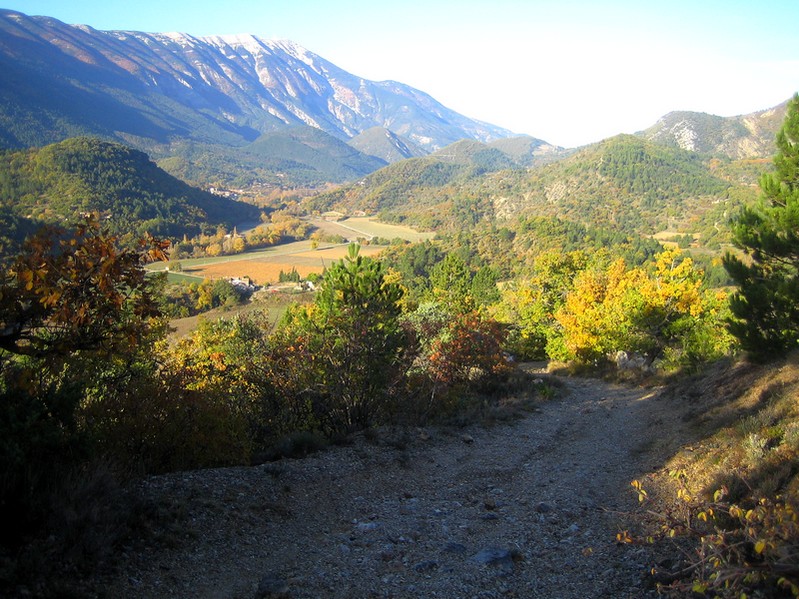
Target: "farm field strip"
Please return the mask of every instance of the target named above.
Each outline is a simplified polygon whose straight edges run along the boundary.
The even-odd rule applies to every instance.
[[[326,267],[347,255],[348,246],[344,244],[311,250],[310,244],[295,244],[294,250],[269,253],[260,252],[256,255],[241,254],[236,258],[222,261],[202,260],[183,265],[180,275],[196,277],[197,279],[214,278],[250,277],[255,283],[260,285],[278,282],[281,271],[288,273],[295,268],[302,278],[312,273],[321,273]],[[385,248],[378,246],[363,246],[360,255],[374,256]]]
[[[352,233],[368,238],[379,237],[387,239],[400,238],[412,242],[416,242],[431,239],[435,236],[435,232],[419,232],[407,226],[383,223],[376,221],[375,217],[350,217],[340,221],[328,221],[321,218],[308,218],[308,222],[326,233],[346,237],[352,237]]]
[[[343,221],[335,223],[346,229],[371,237],[380,237],[388,239],[399,238],[404,239],[408,241],[415,242],[431,239],[435,236],[435,232],[419,232],[407,226],[383,223],[376,221],[374,217],[351,217]]]
[[[312,273],[320,273],[332,263],[347,256],[349,244],[323,244],[313,249],[310,239],[266,248],[252,250],[235,255],[180,260],[181,271],[170,273],[171,279],[198,280],[205,278],[216,278],[249,277],[257,284],[277,283],[281,271],[286,272],[296,269],[302,278]],[[408,227],[373,222],[373,217],[364,218],[347,219],[355,222],[356,227],[347,227],[352,231],[365,235],[392,238],[398,237],[413,241],[432,237],[434,233],[419,233]],[[320,222],[310,221],[328,232],[338,230],[347,231],[340,223]],[[381,252],[384,246],[361,246],[360,255],[373,257]],[[167,267],[167,263],[158,263],[147,266],[150,271],[164,271]]]
[[[250,250],[240,254],[212,257],[184,259],[179,260],[182,266],[189,269],[209,265],[230,262],[238,262],[250,260],[257,260],[267,258],[294,254],[298,252],[311,250],[311,242],[307,240],[294,242],[269,247]],[[149,270],[157,271],[166,269],[167,264],[162,262],[148,265]],[[317,248],[323,250],[336,247],[341,244],[328,244]]]

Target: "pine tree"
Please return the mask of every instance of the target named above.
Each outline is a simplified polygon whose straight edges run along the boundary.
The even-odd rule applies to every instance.
[[[277,334],[288,340],[289,352],[300,368],[292,375],[292,385],[298,385],[313,407],[320,426],[325,433],[335,435],[365,428],[377,420],[390,401],[409,364],[405,332],[400,321],[400,304],[404,291],[397,283],[387,280],[382,262],[359,255],[359,245],[350,244],[348,256],[327,269],[313,305],[295,307],[286,312]],[[292,368],[290,357],[285,361],[288,368]]]
[[[760,201],[756,206],[744,209],[733,225],[733,237],[735,244],[749,256],[751,260],[743,260],[728,253],[723,262],[728,272],[739,288],[731,300],[731,307],[734,317],[729,328],[754,358],[765,359],[799,347],[799,93],[788,104],[785,120],[776,140],[778,150],[774,159],[775,171],[762,176],[760,183],[762,193]]]

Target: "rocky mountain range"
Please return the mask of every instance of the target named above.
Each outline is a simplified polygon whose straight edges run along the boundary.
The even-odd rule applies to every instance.
[[[310,187],[356,180],[388,164],[432,154],[445,163],[449,157],[476,159],[479,170],[536,166],[561,159],[572,152],[529,136],[516,136],[510,131],[460,115],[421,91],[394,81],[373,82],[349,73],[292,41],[263,39],[250,35],[196,37],[181,33],[147,33],[132,31],[100,31],[85,25],[69,25],[50,17],[33,17],[0,8],[0,149],[38,147],[85,134],[123,143],[148,153],[168,172],[194,184],[231,186]],[[638,136],[662,145],[735,159],[768,157],[774,152],[774,136],[784,118],[785,105],[737,118],[689,112],[671,112]],[[471,149],[451,145],[469,140]]]
[[[196,37],[181,33],[147,33],[131,31],[100,31],[84,25],[68,25],[53,18],[28,16],[4,9],[0,14],[0,145],[7,147],[21,147],[53,142],[79,133],[101,135],[142,147],[159,147],[178,140],[243,145],[279,128],[309,125],[346,141],[374,127],[382,127],[429,152],[464,138],[488,141],[512,135],[511,131],[467,118],[445,107],[425,93],[395,81],[373,82],[354,75],[291,41],[266,40],[250,35]]]

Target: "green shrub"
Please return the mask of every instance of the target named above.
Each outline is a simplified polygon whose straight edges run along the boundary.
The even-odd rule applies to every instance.
[[[365,428],[384,417],[393,396],[400,387],[408,365],[409,343],[400,323],[400,301],[404,293],[400,286],[385,279],[382,263],[360,256],[358,246],[351,244],[348,258],[332,265],[326,272],[313,306],[298,306],[287,312],[273,339],[282,361],[287,367],[275,373],[285,401],[309,407],[316,425],[331,436]]]

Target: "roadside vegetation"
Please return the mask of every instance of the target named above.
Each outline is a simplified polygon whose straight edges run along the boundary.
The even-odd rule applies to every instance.
[[[644,541],[664,548],[672,557],[652,571],[662,590],[675,596],[750,597],[799,597],[799,387],[799,313],[797,309],[799,267],[799,95],[788,104],[785,123],[777,138],[778,152],[774,160],[775,170],[761,177],[761,202],[743,210],[733,226],[734,242],[743,254],[725,256],[725,266],[738,286],[730,301],[729,329],[746,351],[746,360],[716,364],[705,376],[678,383],[671,392],[677,397],[687,397],[691,401],[696,444],[670,461],[667,480],[654,478],[653,485],[665,490],[647,513],[657,532]],[[632,481],[643,503],[651,502],[644,484]],[[635,542],[627,533],[621,533],[620,541]],[[663,493],[672,493],[676,501],[664,500]]]

